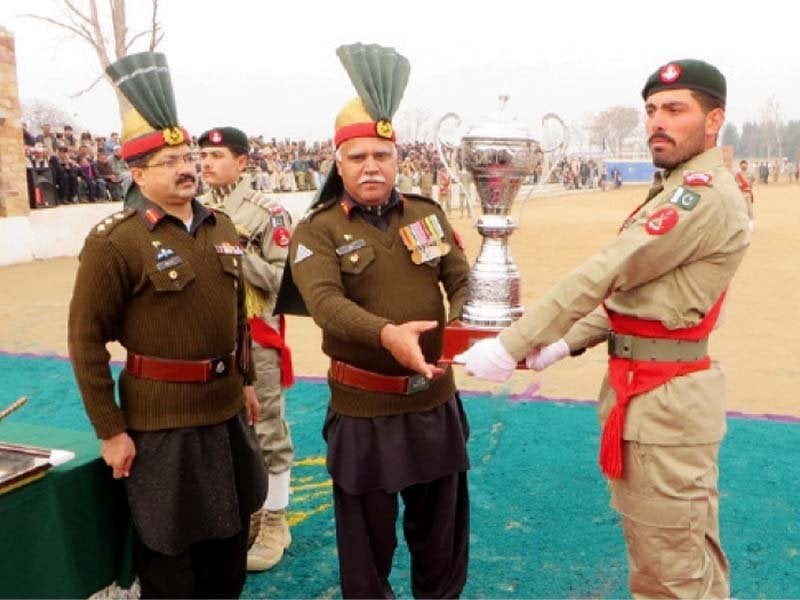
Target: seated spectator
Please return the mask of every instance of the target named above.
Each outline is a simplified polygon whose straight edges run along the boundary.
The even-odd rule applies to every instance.
[[[121,174],[114,169],[114,164],[110,159],[104,147],[98,149],[97,161],[93,164],[99,180],[103,182],[110,195],[112,201],[122,201],[122,181]]]
[[[67,146],[59,146],[56,155],[50,157],[50,165],[54,176],[56,187],[58,191],[58,204],[74,203],[77,202],[78,190],[77,165],[70,155]]]
[[[106,197],[106,186],[104,181],[98,177],[95,167],[88,155],[84,155],[79,160],[77,173],[78,181],[78,194],[80,198],[90,202],[103,201]]]
[[[23,132],[23,139],[25,147],[32,147],[35,143],[35,138],[28,130],[27,124],[23,122],[22,126]]]

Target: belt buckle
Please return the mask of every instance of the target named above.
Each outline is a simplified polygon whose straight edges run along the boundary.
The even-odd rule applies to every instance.
[[[613,356],[621,358],[632,358],[632,344],[630,344],[630,336],[619,336],[613,331],[608,333],[607,343],[609,356]]]
[[[221,377],[227,374],[229,369],[228,365],[226,363],[226,357],[219,357],[210,360],[210,374],[211,378],[216,378]]]
[[[430,380],[422,374],[415,374],[407,378],[405,395],[411,395],[429,389],[430,385]]]

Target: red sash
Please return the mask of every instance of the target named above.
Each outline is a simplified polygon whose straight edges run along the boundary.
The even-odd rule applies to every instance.
[[[616,403],[609,414],[603,429],[600,450],[599,463],[603,472],[607,477],[615,479],[621,478],[623,473],[622,448],[622,437],[627,406],[634,396],[653,390],[673,378],[710,367],[710,356],[687,362],[640,361],[613,356],[609,356],[608,378],[609,384],[616,394]],[[699,324],[685,329],[669,330],[659,321],[641,319],[607,310],[612,330],[619,335],[633,335],[645,337],[696,341],[708,336],[716,324],[725,295],[724,291],[719,299]]]
[[[294,378],[291,354],[290,348],[285,344],[285,319],[283,315],[279,315],[279,322],[280,332],[277,331],[260,318],[254,317],[249,320],[253,339],[257,343],[263,347],[276,349],[280,353],[281,386],[287,388],[294,384]]]
[[[744,194],[748,195],[748,198],[753,202],[753,196],[752,189],[747,179],[741,171],[740,171],[735,174],[735,179],[739,188]]]

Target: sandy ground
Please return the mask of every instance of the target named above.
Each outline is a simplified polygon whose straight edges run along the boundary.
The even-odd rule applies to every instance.
[[[723,364],[728,375],[728,408],[743,412],[800,415],[800,405],[795,396],[800,386],[800,327],[796,319],[800,302],[800,185],[772,184],[756,188],[756,225],[753,243],[731,288],[724,323],[712,336],[711,355]],[[531,200],[526,207],[521,228],[511,237],[512,254],[522,274],[523,303],[530,303],[614,236],[620,223],[645,195],[645,187],[626,187],[622,190]],[[1,351],[66,355],[66,318],[77,262],[73,257],[0,267],[0,347]],[[501,391],[521,392],[534,382],[541,384],[539,393],[545,396],[584,399],[594,398],[605,367],[605,348],[597,347],[578,358],[564,360],[542,373],[518,372]],[[320,332],[309,318],[289,318],[288,339],[293,350],[296,374],[324,375],[328,362],[320,351]],[[451,219],[464,238],[468,255],[474,261],[481,241],[468,218],[455,214]],[[457,373],[462,389],[494,389],[464,376],[457,367]],[[122,358],[122,349],[112,344],[112,356]]]

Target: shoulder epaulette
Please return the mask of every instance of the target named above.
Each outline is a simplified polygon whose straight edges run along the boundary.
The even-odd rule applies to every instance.
[[[94,235],[102,236],[106,236],[118,225],[137,213],[136,209],[132,207],[129,207],[110,215],[95,225],[92,229],[90,233]]]
[[[337,204],[339,199],[336,197],[331,197],[331,198],[308,209],[300,219],[299,223],[304,223],[310,221],[315,216]]]

